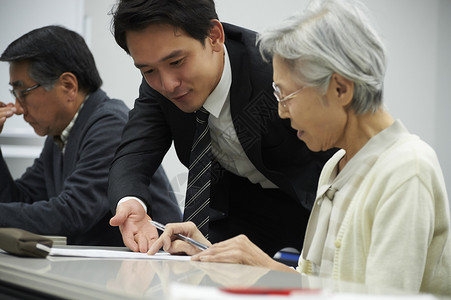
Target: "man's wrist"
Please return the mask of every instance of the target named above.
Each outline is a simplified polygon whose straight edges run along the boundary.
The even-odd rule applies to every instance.
[[[147,213],[147,208],[144,202],[141,200],[135,197],[131,196],[126,196],[119,200],[118,204],[116,205],[118,206],[123,203],[130,200],[135,200],[142,205],[146,213]]]

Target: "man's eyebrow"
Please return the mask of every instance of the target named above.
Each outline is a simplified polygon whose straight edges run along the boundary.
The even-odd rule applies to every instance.
[[[8,83],[13,87],[20,87],[24,86],[24,82],[22,80],[18,80],[16,81]]]
[[[184,52],[181,50],[174,50],[166,56],[159,60],[159,62],[162,62],[173,58],[181,55]],[[135,63],[135,67],[139,69],[149,66],[147,64],[143,64]]]

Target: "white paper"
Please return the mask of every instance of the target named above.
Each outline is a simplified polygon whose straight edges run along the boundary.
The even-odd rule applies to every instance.
[[[168,253],[159,252],[154,255],[149,255],[145,253],[134,252],[128,251],[104,250],[100,249],[83,249],[61,248],[51,248],[49,255],[52,256],[80,257],[99,258],[109,258],[132,259],[142,259],[165,260],[170,260],[185,261],[190,260],[190,256],[172,255]]]

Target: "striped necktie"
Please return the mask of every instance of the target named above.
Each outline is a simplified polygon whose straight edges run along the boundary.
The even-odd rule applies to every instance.
[[[210,199],[211,169],[211,164],[212,158],[210,133],[208,123],[209,112],[202,107],[196,113],[196,128],[193,145],[191,149],[189,170],[188,175],[188,181],[184,214],[184,221],[190,221],[194,222],[205,237],[208,238],[209,207]]]

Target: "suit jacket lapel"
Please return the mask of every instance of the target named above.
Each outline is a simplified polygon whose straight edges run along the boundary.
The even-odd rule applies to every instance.
[[[258,168],[262,166],[260,146],[261,140],[261,133],[260,126],[252,108],[254,99],[251,97],[252,93],[251,86],[249,69],[248,67],[249,63],[245,49],[241,44],[234,41],[226,39],[226,45],[231,63],[232,75],[232,83],[230,91],[230,105],[232,118],[237,135],[244,150],[254,165]]]
[[[86,125],[90,116],[95,109],[95,108],[104,98],[105,92],[98,90],[90,95],[84,104],[78,115],[77,119],[70,133],[65,150],[65,153],[63,157],[63,178],[67,178],[72,172],[75,167],[77,155],[80,145],[79,145],[85,132],[83,127]]]
[[[44,173],[46,177],[45,183],[46,185],[48,196],[51,197],[60,193],[63,179],[62,178],[62,172],[63,159],[62,154],[60,150],[53,140],[53,136],[47,136],[42,153],[43,157],[44,169]]]

